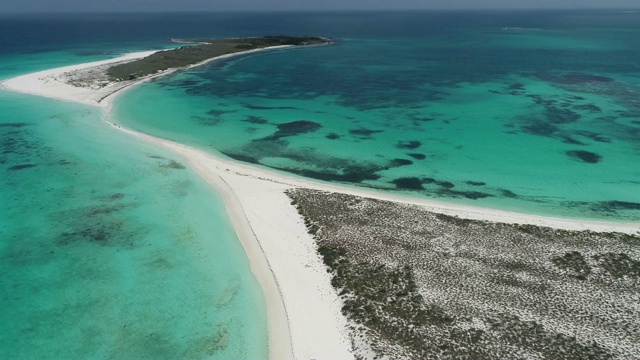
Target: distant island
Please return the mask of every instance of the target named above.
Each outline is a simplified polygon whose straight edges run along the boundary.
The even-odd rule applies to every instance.
[[[503,27],[502,30],[507,31],[540,31],[544,29],[536,28],[517,27]]]
[[[332,44],[331,39],[313,36],[281,36],[272,36],[220,39],[171,39],[172,43],[188,44],[173,49],[146,51],[127,54],[118,58],[48,70],[16,77],[2,83],[2,87],[15,91],[59,99],[93,106],[97,105],[108,107],[112,98],[121,91],[152,78],[178,70],[201,65],[222,58],[260,51]]]
[[[306,36],[265,36],[261,37],[223,39],[197,39],[193,40],[179,39],[172,39],[173,42],[182,43],[199,44],[190,46],[184,46],[169,50],[157,52],[143,58],[130,62],[114,65],[107,70],[110,81],[128,81],[163,72],[169,69],[181,68],[197,64],[219,56],[260,49],[287,46],[303,46],[329,44],[330,40],[322,37]]]

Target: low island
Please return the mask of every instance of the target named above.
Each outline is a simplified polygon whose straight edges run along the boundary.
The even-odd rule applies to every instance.
[[[204,61],[221,56],[254,50],[288,46],[298,46],[321,45],[329,43],[329,39],[309,36],[266,36],[246,38],[190,40],[172,40],[175,42],[197,44],[192,46],[184,46],[170,50],[157,52],[146,57],[133,61],[115,65],[109,68],[106,73],[111,81],[135,80],[139,78],[163,72],[169,69],[182,68],[198,64]]]

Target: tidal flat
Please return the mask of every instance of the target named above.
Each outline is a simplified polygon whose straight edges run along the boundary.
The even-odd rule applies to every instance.
[[[640,235],[561,230],[545,227],[470,220],[430,212],[418,206],[308,189],[295,189],[287,192],[316,242],[318,252],[332,275],[332,285],[343,301],[342,313],[349,319],[352,345],[358,358],[412,359],[441,358],[471,359],[484,358],[575,358],[592,359],[631,358],[640,353],[640,309],[637,305],[640,286]]]

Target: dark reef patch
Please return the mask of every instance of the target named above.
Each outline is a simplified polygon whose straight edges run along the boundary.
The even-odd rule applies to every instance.
[[[181,88],[187,88],[198,85],[201,83],[199,80],[185,79],[187,80],[178,80],[170,81],[166,86],[176,87]]]
[[[79,240],[83,240],[88,241],[102,245],[106,245],[109,239],[112,235],[111,231],[105,227],[101,226],[95,226],[78,231],[74,232],[66,232],[62,234],[59,238],[57,242],[58,245],[67,245]]]
[[[561,83],[566,84],[582,84],[592,82],[612,82],[615,80],[608,77],[592,75],[580,73],[575,73],[571,74],[565,74],[560,77]]]
[[[320,124],[315,122],[304,120],[290,122],[277,125],[278,130],[273,134],[264,138],[257,140],[267,140],[271,141],[278,140],[284,137],[286,137],[313,132],[321,128],[323,126]]]
[[[258,124],[262,125],[263,124],[267,124],[268,122],[267,120],[261,117],[255,116],[249,116],[243,121],[248,122],[254,124]]]
[[[561,139],[563,143],[574,145],[586,145],[586,144],[573,138],[570,136],[562,136]]]
[[[594,141],[604,143],[610,143],[612,139],[602,134],[587,130],[576,130],[564,127],[565,125],[574,124],[580,121],[582,117],[579,113],[569,109],[571,103],[563,103],[556,105],[557,101],[553,100],[547,100],[538,95],[526,95],[533,99],[539,105],[544,107],[543,115],[527,115],[519,116],[515,119],[520,123],[520,130],[527,134],[551,138],[559,140],[566,144],[583,146],[589,143],[579,138],[585,138]],[[512,128],[515,124],[509,123],[504,125],[505,128]],[[585,109],[596,110],[590,105],[584,105]],[[607,120],[615,122],[615,118]],[[506,133],[516,133],[511,130]]]
[[[125,196],[125,194],[121,193],[115,193],[109,196],[109,200],[119,200],[124,198]]]
[[[628,109],[625,111],[616,111],[619,117],[635,118],[639,118],[640,116],[640,109],[636,110],[628,110]],[[614,119],[616,118],[612,116],[613,120]]]
[[[133,248],[135,245],[136,231],[127,230],[124,222],[115,220],[98,219],[96,223],[76,231],[64,232],[58,235],[55,242],[59,246],[65,246],[80,242],[90,243],[100,246],[114,246],[128,248]]]
[[[519,196],[510,190],[506,189],[498,189],[502,197],[509,198],[518,198]]]
[[[107,205],[103,206],[96,206],[91,208],[86,212],[86,216],[90,218],[95,216],[98,215],[105,215],[114,213],[118,212],[122,210],[127,206],[124,205]]]
[[[8,170],[14,171],[19,170],[35,167],[37,165],[31,164],[20,164],[22,165],[17,165],[9,167]]]
[[[389,167],[398,167],[412,165],[413,163],[411,160],[405,159],[396,158],[396,159],[391,160],[389,164]]]
[[[186,169],[186,167],[182,164],[174,160],[171,160],[165,164],[160,165],[161,168],[174,169],[178,170],[179,169]]]
[[[613,82],[614,79],[607,77],[587,74],[581,73],[573,73],[560,75],[556,75],[548,73],[539,73],[535,75],[540,79],[540,80],[567,85],[576,85],[588,83],[606,83]]]
[[[211,116],[218,117],[225,114],[229,113],[233,113],[236,111],[234,110],[227,110],[213,109],[208,111],[207,110],[207,114]]]
[[[429,122],[436,120],[436,118],[434,117],[429,117],[417,115],[410,115],[409,118],[411,121],[420,123]]]
[[[200,125],[207,126],[215,126],[219,124],[221,120],[219,118],[211,117],[206,117],[195,115],[191,116],[190,117],[190,118],[197,121]]]
[[[591,112],[598,113],[602,112],[601,108],[593,104],[585,104],[583,105],[577,105],[573,107],[574,109],[579,110],[589,111]]]
[[[447,191],[455,187],[454,183],[447,181],[441,181],[433,178],[427,177],[423,178],[415,177],[403,177],[399,178],[395,178],[392,182],[398,188],[403,189],[420,190],[424,189],[424,185],[435,185],[441,188],[435,192],[439,193],[442,190]],[[455,197],[461,196],[465,192],[460,192]]]
[[[525,96],[533,99],[533,100],[536,105],[547,106],[551,106],[557,102],[554,100],[545,99],[543,96],[534,94],[529,94]]]
[[[517,96],[525,95],[526,93],[525,85],[521,83],[515,83],[506,87],[506,94]],[[497,91],[491,91],[500,94],[505,94],[505,92]]]
[[[591,164],[597,163],[601,160],[602,156],[598,154],[592,152],[581,150],[570,150],[565,152],[567,156],[568,156],[573,159],[581,161],[587,163],[593,163]]]
[[[466,181],[466,184],[473,186],[485,186],[486,184],[485,182],[473,181]]]
[[[438,190],[437,189],[436,194],[443,197],[462,198],[462,197],[474,200],[484,198],[493,197],[493,195],[488,193],[475,191],[461,191],[453,190],[446,188],[442,188]]]
[[[335,133],[330,133],[325,136],[328,139],[333,140],[341,138],[339,137],[341,136]]]
[[[59,212],[54,215],[65,223],[65,230],[55,235],[55,244],[59,246],[65,246],[82,243],[87,243],[102,246],[112,246],[130,249],[134,247],[136,240],[140,239],[142,233],[147,231],[143,228],[132,228],[125,211],[137,206],[133,203],[123,203],[124,193],[115,193],[102,198],[100,203],[89,206]]]
[[[606,143],[610,143],[611,139],[600,134],[589,131],[584,130],[574,131],[573,133],[580,136],[585,137],[589,139],[597,142]]]
[[[560,129],[556,126],[547,122],[535,119],[527,119],[521,129],[526,133],[532,135],[549,137],[553,137]]]
[[[436,184],[441,187],[446,189],[450,189],[454,187],[456,185],[448,181],[437,181]]]
[[[568,109],[559,108],[554,106],[547,106],[545,113],[545,116],[548,122],[554,124],[564,124],[573,123],[579,120],[582,117],[577,113]]]
[[[420,141],[412,140],[408,141],[400,141],[397,143],[396,148],[403,149],[415,149],[419,148],[422,144]]]
[[[257,158],[241,154],[236,154],[234,153],[221,151],[222,154],[231,158],[238,161],[250,163],[255,164],[260,164],[259,160]]]
[[[407,155],[417,160],[422,160],[426,159],[426,155],[419,153],[408,153]]]
[[[380,133],[384,131],[385,130],[372,130],[364,128],[360,128],[358,129],[350,129],[349,132],[351,135],[358,136],[363,139],[370,139],[372,134]]]
[[[19,128],[32,125],[31,123],[21,122],[15,122],[13,123],[0,123],[0,128]]]
[[[422,184],[423,183],[421,179],[416,177],[405,177],[401,178],[393,179],[392,183],[399,189],[421,190],[425,189],[424,188]]]
[[[357,183],[369,180],[376,180],[381,177],[376,172],[387,170],[391,168],[405,166],[413,164],[412,160],[404,159],[392,159],[385,164],[353,161],[355,160],[334,157],[319,153],[312,149],[289,149],[286,141],[281,140],[277,141],[254,141],[233,151],[222,151],[223,154],[237,160],[257,164],[261,164],[276,169],[320,180]],[[273,166],[259,162],[262,157],[289,159],[299,163],[311,163],[317,166],[312,169],[305,168],[296,165],[288,166]]]
[[[640,210],[640,203],[621,201],[606,201],[602,202],[597,202],[594,209],[601,211],[613,212],[623,210]]]
[[[257,110],[297,110],[297,108],[293,107],[283,106],[285,107],[278,107],[260,106],[248,104],[242,104],[242,106],[248,109]]]

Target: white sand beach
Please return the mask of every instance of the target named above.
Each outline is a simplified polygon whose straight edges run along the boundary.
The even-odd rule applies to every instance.
[[[98,71],[103,67],[107,66],[112,66],[116,63],[128,62],[148,56],[157,51],[134,52],[117,58],[102,61],[86,63],[51,69],[16,77],[5,81],[0,84],[2,88],[16,92],[52,98],[60,100],[95,106],[100,104],[100,101],[105,97],[132,84],[132,82],[112,83],[100,88],[93,88],[77,87],[66,83],[67,74],[79,71],[89,71],[93,70]]]
[[[529,215],[484,208],[452,204],[369,190],[348,188],[318,181],[307,180],[237,162],[182,144],[154,137],[114,125],[117,120],[109,117],[110,104],[116,96],[132,86],[149,79],[150,77],[126,85],[110,84],[97,89],[75,87],[63,82],[65,73],[142,57],[153,52],[143,52],[105,61],[64,67],[16,77],[1,84],[4,89],[100,107],[104,108],[104,120],[112,124],[114,128],[138,139],[171,151],[182,158],[193,170],[214,187],[222,195],[231,221],[250,261],[253,273],[261,285],[266,299],[269,323],[269,354],[272,359],[352,359],[351,346],[346,327],[347,322],[341,313],[341,302],[330,284],[330,277],[315,249],[314,241],[307,232],[301,218],[284,192],[287,188],[300,187],[336,192],[419,205],[430,211],[471,219],[547,226],[561,229],[635,233],[640,232],[640,224],[573,220]]]

